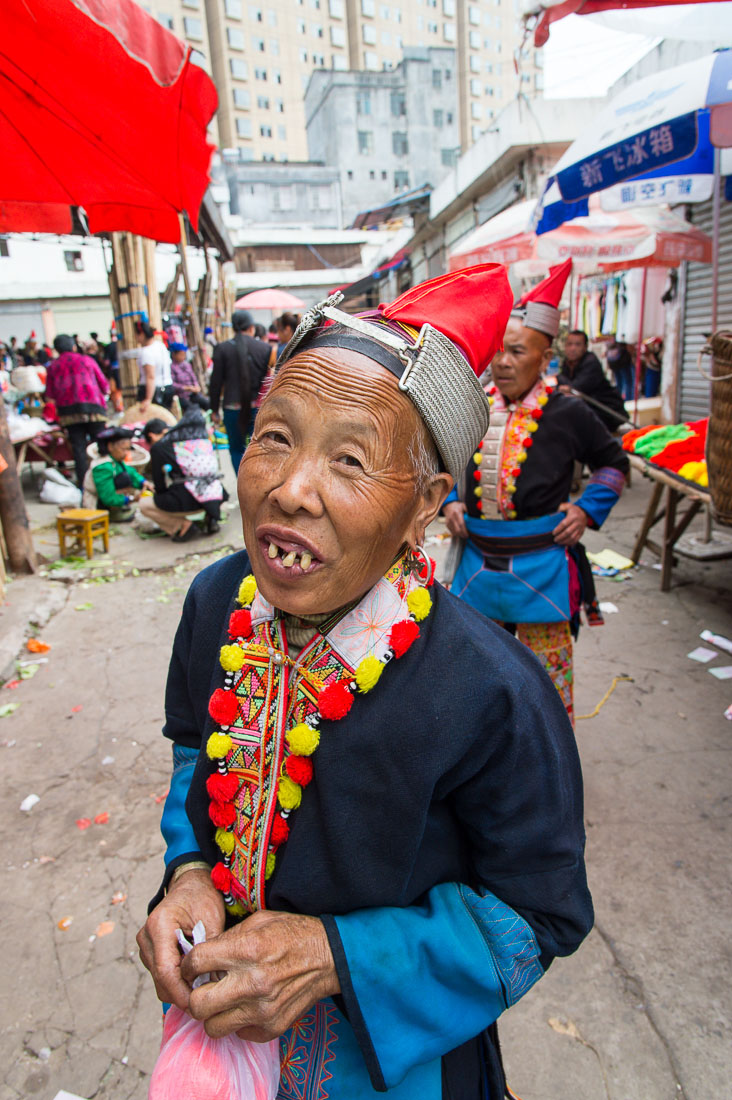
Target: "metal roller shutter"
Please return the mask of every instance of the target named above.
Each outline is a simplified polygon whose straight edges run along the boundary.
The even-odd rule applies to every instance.
[[[689,263],[687,270],[679,403],[679,420],[684,421],[695,420],[709,415],[710,407],[709,383],[697,369],[698,354],[711,328],[711,303],[712,269],[710,264]],[[718,302],[718,328],[732,329],[732,204],[722,200],[720,215],[720,240]],[[692,207],[692,220],[697,227],[711,236],[712,230],[712,202],[705,202]]]

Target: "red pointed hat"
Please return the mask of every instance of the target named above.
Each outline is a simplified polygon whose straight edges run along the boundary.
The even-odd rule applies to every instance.
[[[379,312],[388,320],[401,322],[420,328],[427,322],[446,336],[461,349],[476,375],[482,374],[498,350],[502,348],[502,339],[512,307],[513,298],[505,268],[498,264],[483,264],[449,273],[411,288],[389,304],[379,306]]]
[[[542,332],[554,338],[558,334],[559,324],[559,306],[564,289],[572,269],[572,259],[570,258],[561,264],[550,268],[549,275],[524,295],[512,311],[512,316],[520,317],[525,326]]]
[[[494,264],[485,264],[443,275],[412,288],[393,301],[366,315],[352,316],[338,308],[344,295],[336,293],[306,312],[278,361],[278,369],[306,348],[349,348],[380,364],[398,379],[399,389],[411,400],[432,436],[446,470],[457,480],[489,426],[489,404],[478,379],[502,344],[503,334],[511,311],[512,295],[504,267]]]

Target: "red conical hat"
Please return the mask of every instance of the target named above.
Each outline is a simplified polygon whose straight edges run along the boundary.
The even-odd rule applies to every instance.
[[[559,306],[564,289],[572,269],[572,259],[570,258],[561,264],[550,268],[549,275],[524,295],[513,309],[512,315],[521,318],[525,326],[542,332],[552,337],[556,337],[559,327]]]

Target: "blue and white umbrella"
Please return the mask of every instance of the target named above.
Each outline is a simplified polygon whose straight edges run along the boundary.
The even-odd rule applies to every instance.
[[[653,74],[626,87],[601,110],[592,126],[574,141],[555,167],[534,218],[537,233],[544,233],[572,218],[586,214],[588,195],[601,191],[602,207],[609,210],[663,203],[699,202],[711,198],[714,177],[715,147],[732,145],[732,50],[724,50],[680,66]]]

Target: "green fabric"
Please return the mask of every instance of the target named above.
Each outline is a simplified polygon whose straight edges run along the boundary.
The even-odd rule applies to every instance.
[[[115,508],[124,508],[126,504],[125,494],[117,491],[114,482],[115,477],[123,473],[127,473],[134,488],[141,488],[145,479],[134,468],[110,458],[94,466],[92,470],[92,474],[95,485],[100,506],[108,509]]]
[[[642,436],[635,442],[634,453],[649,459],[661,451],[670,443],[686,439],[695,434],[684,424],[660,427]]]

